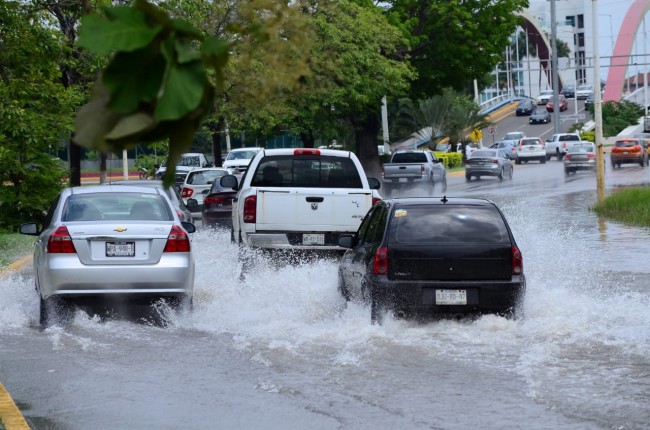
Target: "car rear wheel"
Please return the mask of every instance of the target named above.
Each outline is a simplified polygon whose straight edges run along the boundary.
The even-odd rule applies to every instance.
[[[520,165],[521,163],[521,161],[518,157],[516,160],[516,164]]]
[[[644,165],[644,160],[642,156],[639,161],[639,164],[643,169]]]
[[[547,153],[546,157],[546,161],[549,161],[551,159],[551,155],[548,155]]]
[[[386,306],[381,303],[375,299],[371,299],[371,324],[376,325],[382,325],[384,320],[385,315],[387,311]]]
[[[71,321],[74,314],[74,310],[72,306],[64,300],[56,296],[52,296],[46,299],[40,298],[39,322],[42,328],[47,328],[54,324],[66,325]]]
[[[471,181],[471,175],[466,174],[465,177],[467,182]]]
[[[345,283],[343,276],[339,272],[338,287],[339,293],[341,294],[346,301],[346,302],[350,301],[350,297],[349,292]]]
[[[444,194],[447,190],[447,186],[446,173],[443,177],[442,182],[442,191]]]
[[[504,169],[502,168],[498,175],[498,177],[499,181],[503,181],[504,177]]]

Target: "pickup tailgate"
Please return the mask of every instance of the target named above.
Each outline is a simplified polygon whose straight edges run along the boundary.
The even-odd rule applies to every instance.
[[[363,218],[372,205],[372,191],[356,190],[300,188],[284,189],[272,188],[274,189],[257,188],[256,231],[270,231],[321,232],[333,231],[356,232]]]
[[[422,163],[389,163],[383,165],[384,173],[383,175],[385,179],[398,178],[421,178],[423,173]]]

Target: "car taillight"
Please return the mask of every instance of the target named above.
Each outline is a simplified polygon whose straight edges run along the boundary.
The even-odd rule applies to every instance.
[[[587,156],[587,158],[594,158],[596,157],[595,154],[591,153],[588,153]]]
[[[183,187],[182,192],[182,198],[190,198],[193,194],[193,189],[187,187]]]
[[[256,223],[256,196],[250,196],[245,199],[244,204],[243,215],[243,219],[244,223]]]
[[[494,159],[492,161],[493,164],[497,164],[500,162],[498,160]]]
[[[380,167],[380,171],[383,177],[384,173],[384,167],[382,164]]]
[[[294,149],[294,155],[311,155],[320,156],[320,150],[316,149],[302,148],[298,149]]]
[[[189,238],[185,230],[181,227],[177,225],[173,225],[169,235],[163,252],[190,252],[190,243]]]
[[[520,251],[516,246],[512,246],[512,274],[515,275],[519,275],[523,274],[523,259],[522,255]]]
[[[48,241],[47,251],[50,253],[76,253],[76,250],[72,241],[72,239],[66,226],[59,226],[49,238]]]
[[[388,247],[380,247],[376,252],[374,256],[372,268],[372,274],[381,275],[386,275],[388,272]]]
[[[377,197],[373,197],[372,200],[372,206],[373,206],[382,200],[382,199]]]
[[[562,147],[564,148],[568,147],[567,146],[566,142],[562,142]]]
[[[219,196],[209,196],[204,199],[204,205],[217,204],[222,204],[226,201],[225,197]]]
[[[571,158],[571,154],[569,153],[567,153],[564,158],[566,159],[570,159]]]
[[[425,166],[423,163],[421,166],[421,175],[424,175],[425,173]]]

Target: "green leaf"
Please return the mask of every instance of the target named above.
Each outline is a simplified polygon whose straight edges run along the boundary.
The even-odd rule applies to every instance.
[[[109,152],[113,148],[105,141],[105,136],[115,125],[120,120],[121,116],[107,108],[107,103],[109,99],[110,95],[107,89],[102,84],[100,79],[95,84],[91,98],[87,104],[80,108],[75,117],[75,130],[73,141],[80,146],[91,149],[96,149],[103,152]]]
[[[179,65],[169,63],[162,90],[162,94],[156,107],[154,114],[155,118],[159,121],[163,121],[176,120],[181,118],[198,107],[203,98],[205,89],[208,85],[204,65],[199,61]]]
[[[200,47],[200,52],[203,57],[205,62],[211,64],[215,67],[221,67],[225,65],[228,59],[228,53],[229,45],[227,41],[213,37],[206,37]]]
[[[175,40],[175,49],[177,56],[177,63],[182,64],[202,59],[197,51],[191,46],[191,42],[188,40]]]
[[[149,47],[135,52],[127,53],[120,52],[115,55],[103,74],[103,82],[112,93],[108,107],[120,113],[132,113],[139,107],[140,103],[149,103],[156,99],[162,83],[166,62],[159,52]]]
[[[132,137],[134,141],[137,141],[137,136],[147,132],[152,129],[156,125],[156,121],[150,114],[139,112],[132,115],[122,117],[112,129],[105,137],[106,140],[115,140],[128,139]]]
[[[126,7],[119,7],[107,9],[107,15],[111,15],[115,19],[106,19],[96,15],[90,15],[82,18],[82,24],[79,31],[79,45],[99,54],[106,54],[116,51],[133,51],[144,47],[150,44],[163,27],[159,25],[149,26],[144,13],[134,8]]]

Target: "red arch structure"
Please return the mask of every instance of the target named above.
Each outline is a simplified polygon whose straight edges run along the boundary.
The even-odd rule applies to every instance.
[[[647,0],[635,0],[625,16],[617,37],[610,66],[607,77],[604,97],[602,101],[619,101],[623,93],[623,88],[628,67],[628,60],[633,47],[637,32],[646,14],[650,9],[650,2]]]

